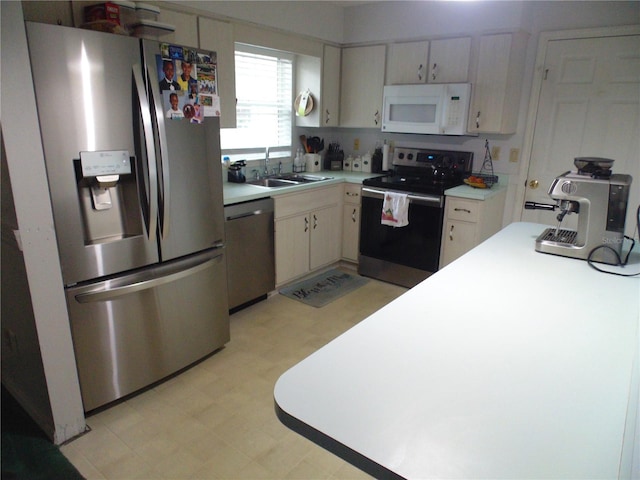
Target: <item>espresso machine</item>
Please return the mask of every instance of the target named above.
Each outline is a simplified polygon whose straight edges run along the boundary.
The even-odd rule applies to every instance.
[[[559,210],[557,217],[558,223],[556,227],[546,229],[535,241],[535,251],[614,265],[620,263],[624,233],[627,206],[632,176],[624,174],[613,174],[611,170],[614,160],[594,157],[577,157],[574,161],[577,170],[566,172],[555,178],[549,189],[548,194],[556,203],[552,205],[529,202],[525,202],[525,209]],[[578,214],[577,230],[563,229],[562,224],[566,215]]]

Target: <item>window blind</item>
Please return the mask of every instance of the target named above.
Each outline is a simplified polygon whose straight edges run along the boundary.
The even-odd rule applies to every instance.
[[[291,56],[283,52],[236,44],[235,64],[237,107],[237,125],[235,129],[222,129],[221,134],[222,150],[251,153],[257,149],[262,153],[266,147],[285,147],[290,148],[292,127],[292,102],[293,60]]]

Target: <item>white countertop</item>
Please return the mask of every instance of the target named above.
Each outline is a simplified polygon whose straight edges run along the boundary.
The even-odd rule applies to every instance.
[[[364,179],[382,175],[382,174],[340,171],[322,171],[313,173],[306,172],[310,175],[329,177],[334,177],[330,180],[293,186],[289,187],[268,188],[252,185],[245,183],[235,183],[223,182],[224,202],[225,206],[237,203],[280,195],[295,192],[300,192],[311,189],[323,187],[330,185],[342,183],[354,183],[361,184]]]
[[[634,427],[638,396],[638,340],[640,277],[625,278],[596,272],[584,261],[535,252],[534,240],[547,226],[516,222],[432,276],[284,373],[275,386],[274,396],[280,418],[286,424],[348,460],[378,476],[398,476],[408,478],[512,479],[533,478],[615,478],[630,467],[633,438],[624,440],[625,428]],[[640,271],[640,256],[635,253],[627,271]]]
[[[489,188],[475,188],[465,184],[445,190],[445,195],[476,200],[481,200],[483,201],[494,196],[507,189],[508,185],[505,183],[498,183]]]

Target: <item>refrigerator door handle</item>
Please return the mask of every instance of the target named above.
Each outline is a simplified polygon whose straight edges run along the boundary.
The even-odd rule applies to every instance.
[[[158,199],[157,182],[157,172],[155,150],[150,106],[145,91],[141,65],[135,64],[132,68],[134,82],[136,87],[138,103],[144,131],[144,142],[146,150],[147,163],[149,180],[148,205],[149,218],[147,219],[148,237],[151,241],[155,237],[157,222]]]
[[[154,111],[155,127],[158,137],[160,151],[158,153],[160,161],[160,207],[160,235],[164,238],[168,237],[170,221],[169,219],[170,209],[170,173],[168,153],[168,144],[166,134],[164,113],[162,109],[162,94],[157,83],[147,77],[151,104],[155,106]],[[155,101],[156,97],[160,101]]]
[[[109,289],[108,282],[102,282],[100,286],[93,291],[77,294],[74,298],[80,303],[101,302],[111,300],[115,298],[155,287],[175,281],[192,275],[208,268],[215,263],[220,263],[223,259],[223,254],[221,253],[213,257],[200,257],[194,265],[191,261],[185,269],[185,262],[177,262],[173,271],[155,276],[148,271],[136,273],[120,277],[119,282],[126,284]]]

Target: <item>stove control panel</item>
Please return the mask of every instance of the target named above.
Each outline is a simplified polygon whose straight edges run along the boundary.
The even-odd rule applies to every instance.
[[[460,172],[464,173],[471,172],[473,160],[473,152],[451,151],[424,149],[395,148],[392,159],[392,164],[397,167],[410,167],[426,169],[448,169],[452,171]]]

